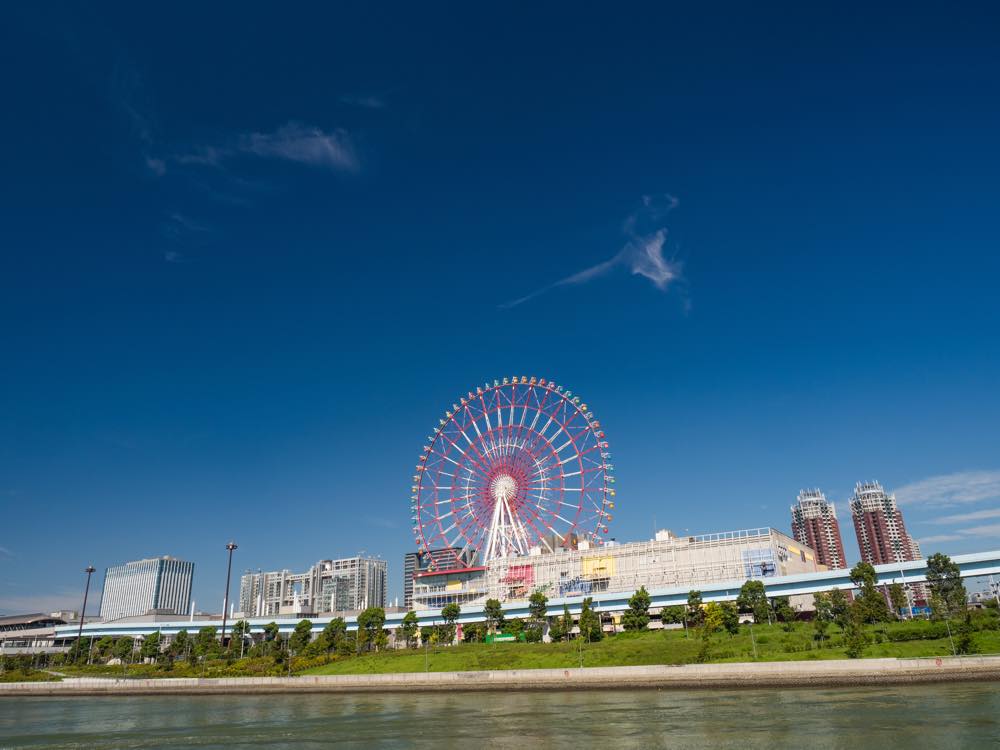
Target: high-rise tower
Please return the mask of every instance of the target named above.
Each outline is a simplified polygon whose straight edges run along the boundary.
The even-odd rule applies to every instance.
[[[906,530],[902,515],[897,506],[895,496],[886,493],[881,485],[877,482],[858,482],[850,504],[858,543],[863,560],[873,565],[885,564],[920,559],[921,555],[919,547]]]
[[[177,614],[185,614],[189,608],[194,563],[165,556],[125,563],[107,568],[105,578],[99,616],[104,620],[112,620],[125,617],[142,615],[152,610]]]
[[[846,558],[841,534],[834,504],[828,501],[823,493],[818,489],[810,490],[801,490],[797,498],[797,503],[791,507],[793,537],[800,543],[807,545],[816,551],[817,562],[831,569],[846,568]]]

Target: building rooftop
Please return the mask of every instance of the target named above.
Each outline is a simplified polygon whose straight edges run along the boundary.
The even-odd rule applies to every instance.
[[[50,615],[41,613],[35,613],[31,614],[0,617],[0,628],[22,627],[32,625],[40,626],[59,624],[66,624],[66,621],[60,618],[55,618]]]

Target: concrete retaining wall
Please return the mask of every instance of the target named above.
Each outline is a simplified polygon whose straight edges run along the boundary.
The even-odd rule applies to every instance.
[[[343,675],[243,678],[173,678],[151,679],[67,678],[60,682],[0,683],[0,696],[89,695],[234,694],[308,692],[384,692],[420,690],[448,691],[657,688],[806,687],[876,685],[934,682],[1000,680],[1000,657],[994,656],[952,658],[839,660],[666,666],[651,666],[493,671],[409,673],[378,675]]]

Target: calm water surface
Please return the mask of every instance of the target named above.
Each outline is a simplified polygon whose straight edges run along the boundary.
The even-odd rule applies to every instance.
[[[642,691],[349,695],[50,698],[0,699],[0,748],[302,748],[334,746],[348,748],[592,748],[849,748],[1000,748],[1000,684],[981,683],[868,689],[801,689],[722,691]]]

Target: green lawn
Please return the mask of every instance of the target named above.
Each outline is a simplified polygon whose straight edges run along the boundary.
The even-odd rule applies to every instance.
[[[581,645],[577,641],[566,643],[540,644],[511,643],[491,644],[464,644],[420,650],[388,651],[356,657],[341,658],[327,665],[306,670],[304,674],[363,674],[438,671],[461,671],[579,667],[581,663]],[[641,633],[620,634],[582,647],[582,664],[586,667],[692,663],[698,660],[702,641],[681,631],[648,631]],[[813,639],[814,630],[810,624],[798,623],[788,633],[779,626],[754,626],[753,631],[758,661],[846,659],[840,632],[832,627],[829,640],[822,649]],[[876,643],[877,633],[883,637],[903,624],[894,623],[871,630],[872,641],[865,651],[864,657],[897,657],[944,656],[952,653],[948,638]],[[712,637],[707,662],[738,662],[754,660],[750,629],[743,626],[739,635],[716,634]],[[975,648],[980,653],[1000,653],[1000,631],[982,631],[975,634]]]
[[[0,673],[0,682],[30,682],[53,681],[58,681],[60,678],[47,672],[38,670],[8,669]]]

